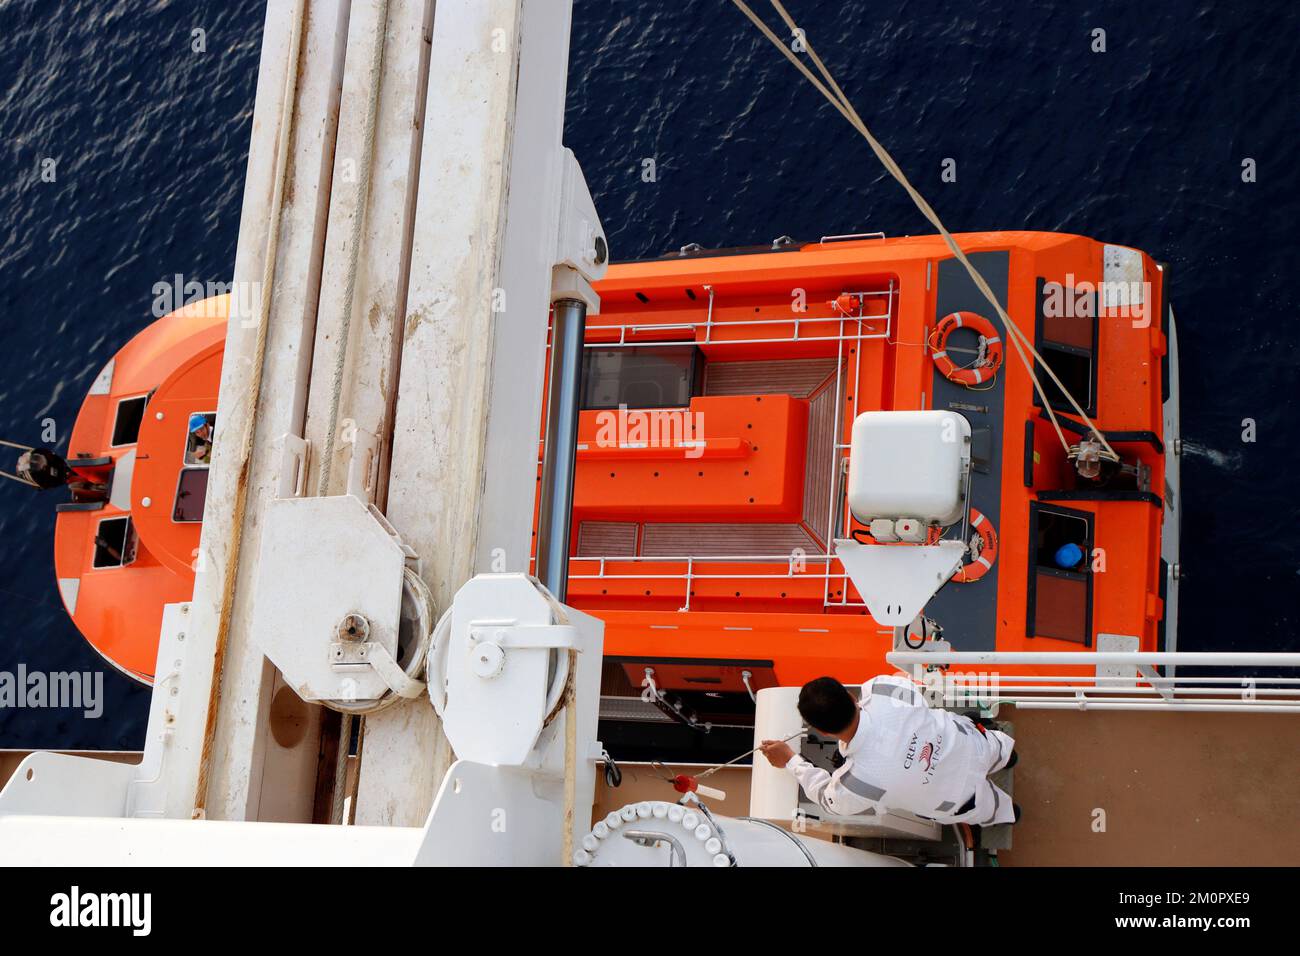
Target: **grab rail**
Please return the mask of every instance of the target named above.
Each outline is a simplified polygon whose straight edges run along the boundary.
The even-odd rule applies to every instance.
[[[897,650],[886,655],[888,663],[910,673],[928,691],[940,693],[945,700],[983,701],[1012,704],[1021,709],[1050,709],[1272,713],[1300,714],[1300,676],[1212,675],[1189,677],[1158,673],[1153,668],[1258,668],[1287,670],[1300,675],[1300,652],[1126,652],[1122,651],[1078,652],[924,651]],[[1006,674],[1002,668],[1018,666],[1047,667],[1049,674]],[[985,671],[953,671],[959,665],[991,668]],[[1076,668],[1091,668],[1093,673],[1079,673]]]
[[[819,242],[823,244],[828,242],[856,240],[859,239],[885,239],[887,235],[882,231],[861,233],[834,235],[821,237]]]

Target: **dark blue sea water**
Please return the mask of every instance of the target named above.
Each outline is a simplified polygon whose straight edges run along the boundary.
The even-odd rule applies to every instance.
[[[954,231],[1008,228],[1068,231],[1139,247],[1170,264],[1183,354],[1185,568],[1180,645],[1183,649],[1295,649],[1300,560],[1295,489],[1300,468],[1300,406],[1296,392],[1300,186],[1299,141],[1300,3],[1232,0],[1181,2],[789,0],[787,4],[865,118]],[[0,437],[35,442],[47,417],[66,438],[88,384],[116,349],[149,322],[154,283],[178,273],[204,281],[228,280],[233,263],[265,0],[0,0]],[[650,256],[689,242],[721,246],[858,231],[927,232],[926,224],[846,124],[725,0],[575,0],[566,140],[583,164],[617,259]],[[83,670],[102,666],[61,611],[51,557],[54,501],[3,481],[0,494],[0,669]],[[91,721],[72,711],[0,710],[0,747],[140,747],[149,694],[105,667],[105,716]],[[957,183],[940,182],[940,164],[957,160]],[[191,52],[192,29],[206,30],[207,53]],[[57,159],[55,182],[40,180],[43,159]],[[646,158],[656,160],[658,182],[641,181]],[[1257,182],[1241,181],[1245,158],[1256,160]],[[1090,50],[1097,29],[1106,30],[1107,53]],[[1246,418],[1256,421],[1256,442],[1241,441]]]

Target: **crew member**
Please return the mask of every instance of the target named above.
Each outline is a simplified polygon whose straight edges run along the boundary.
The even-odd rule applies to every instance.
[[[811,800],[833,815],[854,815],[872,809],[905,811],[946,824],[992,825],[1017,822],[1021,810],[988,776],[1017,762],[1014,739],[1002,732],[985,728],[964,716],[929,707],[922,693],[904,676],[879,676],[863,684],[858,702],[839,681],[826,676],[807,683],[801,691],[797,707],[806,724],[822,737],[836,737],[843,764],[832,774],[798,755],[783,741],[763,740],[762,752],[775,767],[789,769]]]
[[[188,423],[189,439],[186,459],[188,464],[209,464],[212,450],[213,434],[212,423],[207,415],[200,413],[195,413],[190,416]]]

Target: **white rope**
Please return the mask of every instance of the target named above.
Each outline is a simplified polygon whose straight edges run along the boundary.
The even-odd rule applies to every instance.
[[[0,471],[0,476],[25,485],[29,487],[40,489],[42,487],[31,479],[12,473]],[[34,447],[21,444],[0,439],[0,446],[10,447],[25,452],[35,451]]]
[[[381,0],[380,9],[369,71],[369,92],[360,171],[350,239],[349,262],[345,285],[343,312],[332,375],[328,423],[317,486],[317,496],[324,496],[327,490],[336,440],[337,426],[359,266],[359,253],[369,197],[376,125],[390,0]]]
[[[578,666],[577,652],[570,648],[567,652],[568,660],[568,673],[564,695],[565,733],[564,752],[563,828],[562,843],[562,866],[569,867],[574,865],[573,855],[574,851],[573,835],[576,813],[577,729],[576,677]]]
[[[1025,353],[1026,347],[1068,400],[1075,411],[1093,431],[1108,452],[1115,454],[1106,439],[1025,335],[1013,322],[981,274],[971,263],[930,205],[913,186],[889,153],[871,133],[808,40],[806,32],[800,30],[779,0],[770,1],[792,32],[798,31],[811,58],[834,92],[821,82],[754,13],[743,0],[731,0],[765,36],[822,94],[866,140],[884,167],[906,191],[919,210],[938,231],[953,254],[963,266],[978,289],[997,312],[1008,332],[1008,336],[1026,368],[1061,443],[1068,453],[1069,446],[1049,399],[1035,372],[1033,364]]]
[[[14,481],[25,485],[29,487],[39,488],[40,486],[30,480],[8,472],[0,471],[0,475]]]

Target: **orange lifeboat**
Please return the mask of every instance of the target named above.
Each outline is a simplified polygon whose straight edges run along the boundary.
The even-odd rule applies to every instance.
[[[60,594],[69,615],[92,647],[121,672],[149,684],[153,679],[164,604],[187,601],[192,595],[221,371],[229,296],[223,295],[192,303],[153,322],[117,352],[95,380],[79,412],[70,438],[68,464],[84,480],[70,485],[73,500],[58,506],[55,531],[55,564]]]
[[[962,249],[995,268],[1008,311],[1132,467],[1104,483],[1079,481],[1025,367],[1005,361],[1001,331],[972,310],[983,307],[938,236],[782,245],[779,249],[707,251],[615,266],[597,286],[602,310],[587,319],[567,603],[604,620],[604,736],[622,753],[662,754],[660,717],[715,729],[673,751],[681,760],[738,752],[750,738],[754,694],[769,686],[796,685],[825,673],[850,683],[887,669],[892,632],[874,621],[839,561],[834,542],[868,533],[850,514],[842,480],[854,420],[863,412],[956,408],[971,424],[972,559],[925,608],[961,650],[1089,650],[1103,632],[1138,636],[1142,650],[1162,650],[1176,639],[1166,623],[1165,571],[1179,559],[1163,535],[1167,409],[1176,408],[1169,311],[1158,264],[1136,252],[1157,296],[1147,307],[1168,320],[1142,326],[1097,315],[1057,316],[1046,306],[1051,283],[1104,279],[1100,242],[1040,232],[962,235]],[[111,663],[140,680],[152,681],[163,605],[190,599],[199,544],[228,305],[222,297],[189,306],[153,323],[119,352],[96,380],[79,415],[69,449],[73,500],[60,508],[56,529],[56,564],[63,601],[83,634]],[[1068,545],[1086,555],[1102,548],[1129,573],[1100,575],[1055,557]],[[944,343],[960,327],[983,339],[972,364],[947,367]],[[1056,426],[1081,435],[1086,425],[1058,406]],[[791,289],[813,306],[792,312]]]
[[[943,409],[959,413],[971,426],[969,554],[962,569],[926,603],[925,614],[960,651],[1089,651],[1104,633],[1135,635],[1144,651],[1174,646],[1176,621],[1166,620],[1167,569],[1178,561],[1176,545],[1161,531],[1173,514],[1162,493],[1176,397],[1172,384],[1171,323],[1161,269],[1151,257],[1131,251],[1153,293],[1146,307],[1154,321],[1140,326],[1104,310],[1060,316],[1051,298],[1053,288],[1097,288],[1107,275],[1102,243],[1081,236],[999,231],[958,236],[1020,331],[1086,411],[1086,424],[1056,390],[1040,395],[1025,364],[1006,355],[1007,331],[940,236],[836,240],[723,250],[687,249],[661,258],[613,266],[597,287],[602,306],[587,320],[567,603],[605,621],[601,736],[617,758],[699,760],[746,750],[757,693],[829,675],[849,684],[889,670],[894,631],[874,620],[839,559],[837,541],[870,536],[847,503],[845,476],[854,423],[862,413]],[[1054,428],[1082,437],[1092,425],[1102,429],[1131,468],[1103,483],[1081,478]],[[1101,549],[1126,572],[1103,574],[1059,556]]]

